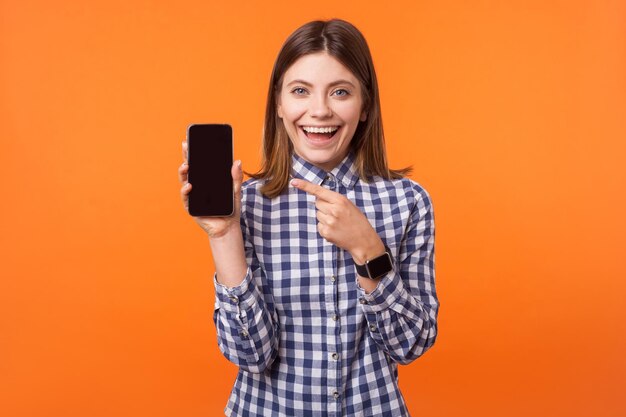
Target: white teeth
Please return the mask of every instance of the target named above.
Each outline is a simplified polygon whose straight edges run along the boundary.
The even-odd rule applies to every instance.
[[[302,129],[308,133],[332,133],[339,129],[337,128],[339,127],[320,127],[306,126]]]

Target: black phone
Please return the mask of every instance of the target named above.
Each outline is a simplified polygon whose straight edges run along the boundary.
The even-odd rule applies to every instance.
[[[233,138],[232,127],[227,124],[193,124],[188,127],[187,133],[188,153],[188,181],[192,186],[189,196],[188,207],[189,214],[193,216],[203,216],[222,217],[232,215],[234,208],[234,194],[231,170],[233,162]]]

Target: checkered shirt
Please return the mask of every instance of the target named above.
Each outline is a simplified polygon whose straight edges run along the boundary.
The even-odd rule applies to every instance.
[[[430,197],[423,188],[409,179],[387,180],[375,177],[369,183],[359,179],[351,154],[329,173],[294,155],[292,162],[293,177],[304,179],[344,195],[364,213],[394,257],[394,270],[382,278],[374,291],[368,294],[359,286],[353,260],[349,253],[323,239],[317,231],[315,197],[293,187],[273,199],[266,198],[259,192],[262,180],[248,180],[243,187],[241,222],[248,265],[247,275],[239,286],[229,289],[215,281],[216,297],[214,314],[219,346],[225,357],[240,368],[225,410],[227,416],[265,417],[380,416],[399,417],[409,415],[398,385],[398,365],[412,362],[432,346],[436,339],[438,304],[434,278],[434,221]]]

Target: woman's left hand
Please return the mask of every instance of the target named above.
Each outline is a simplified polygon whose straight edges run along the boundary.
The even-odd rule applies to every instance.
[[[345,196],[302,179],[295,179],[291,181],[291,185],[316,197],[316,203],[318,226],[318,231],[324,239],[349,252],[356,263],[363,264],[368,260],[385,253],[384,244],[364,214],[349,200]]]

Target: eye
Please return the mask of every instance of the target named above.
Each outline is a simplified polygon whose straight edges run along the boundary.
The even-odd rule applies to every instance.
[[[298,95],[302,95],[306,94],[306,89],[305,89],[301,87],[297,87],[293,89],[290,91],[294,94]]]
[[[337,89],[339,90],[335,90],[333,93],[335,96],[342,97],[348,96],[350,94],[348,90],[344,89]]]

